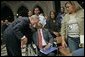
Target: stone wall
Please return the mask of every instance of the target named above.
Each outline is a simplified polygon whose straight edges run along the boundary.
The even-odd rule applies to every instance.
[[[1,5],[2,9],[4,6],[8,6],[12,11],[15,18],[16,18],[17,13],[18,9],[22,6],[26,7],[28,10],[33,10],[33,8],[35,5],[39,5],[43,10],[45,15],[49,15],[49,13],[51,10],[55,10],[55,5],[56,7],[55,3],[54,5],[55,1],[1,1]],[[60,2],[61,4],[59,5],[63,6],[64,5],[66,1],[62,1]]]
[[[48,15],[50,11],[54,9],[53,2],[54,1],[2,1],[1,4],[2,7],[6,6],[4,5],[8,6],[12,11],[14,16],[15,14],[15,17],[20,6],[25,6],[28,10],[32,10],[35,5],[39,5],[43,10],[46,16],[47,15]]]

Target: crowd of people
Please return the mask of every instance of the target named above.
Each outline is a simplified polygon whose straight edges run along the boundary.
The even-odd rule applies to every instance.
[[[28,17],[22,16],[20,16],[9,25],[7,22],[7,20],[4,22],[6,22],[6,26],[7,27],[3,28],[4,25],[2,20],[1,23],[2,26],[1,28],[4,30],[1,30],[3,35],[2,35],[6,45],[7,51],[8,56],[22,56],[21,50],[24,46],[25,44],[27,48],[32,47],[30,48],[34,48],[33,43],[36,46],[37,50],[37,56],[57,56],[55,55],[60,54],[64,56],[84,56],[84,46],[83,44],[85,43],[80,43],[80,38],[83,38],[79,36],[84,36],[84,10],[77,2],[73,1],[69,1],[65,3],[65,4],[65,8],[63,5],[63,7],[61,7],[61,12],[58,13],[58,16],[55,11],[55,10],[50,11],[49,16],[45,15],[43,11],[39,6],[35,6],[33,9],[33,11],[29,10],[28,15]],[[45,50],[49,49],[49,47],[54,47],[59,48],[53,51],[48,54],[44,54],[41,52],[40,51],[42,48],[45,52]],[[78,46],[81,44],[82,44],[82,47]],[[67,12],[65,12],[65,9],[66,8]],[[66,49],[69,48],[69,50]],[[29,50],[28,53],[30,52]],[[70,52],[65,52],[68,51]]]

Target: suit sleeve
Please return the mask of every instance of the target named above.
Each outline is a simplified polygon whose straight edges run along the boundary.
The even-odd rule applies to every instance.
[[[53,38],[49,31],[47,29],[47,33],[49,38],[48,37],[49,43],[53,43]]]
[[[23,20],[21,21],[14,26],[13,29],[15,34],[19,39],[23,37],[24,36],[22,32],[21,31],[27,23],[27,22]]]
[[[34,32],[32,38],[33,43],[36,45],[37,45],[37,43],[36,38],[37,40],[36,36],[36,32]]]

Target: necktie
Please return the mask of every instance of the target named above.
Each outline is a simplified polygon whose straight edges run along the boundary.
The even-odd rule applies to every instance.
[[[38,30],[38,46],[41,50],[42,46],[42,38],[40,30]]]

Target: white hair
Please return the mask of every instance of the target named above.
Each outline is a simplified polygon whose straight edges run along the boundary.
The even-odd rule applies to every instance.
[[[38,19],[40,18],[36,15],[33,15],[29,18],[32,19]]]

